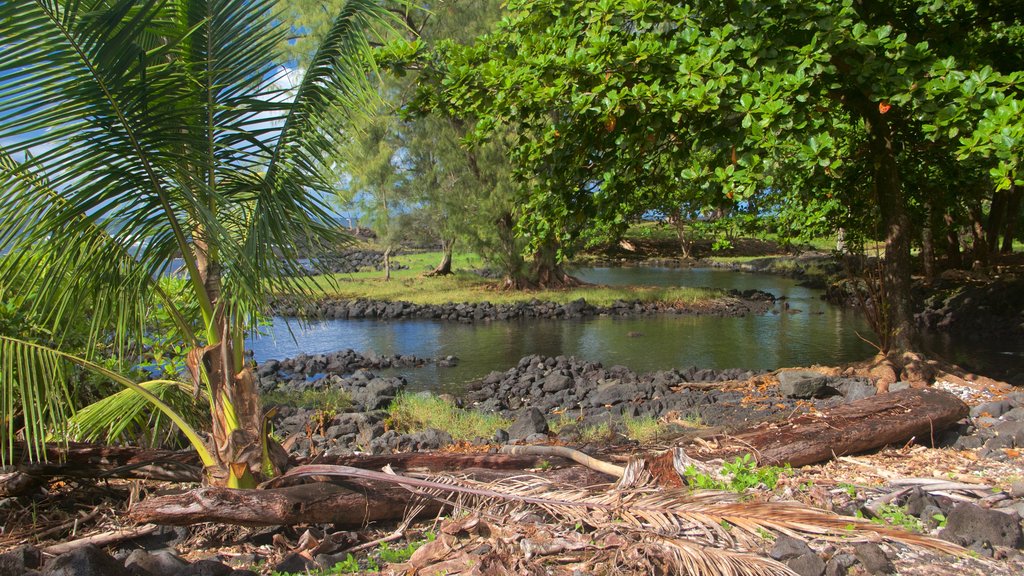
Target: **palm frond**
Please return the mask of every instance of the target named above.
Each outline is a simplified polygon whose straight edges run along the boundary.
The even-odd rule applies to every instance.
[[[164,414],[154,408],[149,399],[129,388],[106,397],[79,410],[68,420],[68,436],[71,441],[106,442],[140,440],[153,447],[158,447],[166,440],[171,439],[176,429]],[[210,417],[205,410],[204,400],[192,395],[192,385],[174,379],[141,383],[140,386],[169,406],[193,427],[198,428]]]
[[[509,518],[516,518],[528,514],[545,514],[570,524],[577,522],[592,526],[622,523],[638,530],[666,537],[683,538],[707,545],[752,550],[762,541],[761,532],[776,532],[794,536],[809,535],[825,539],[843,541],[853,538],[885,538],[950,554],[961,555],[965,552],[961,547],[942,540],[872,523],[860,518],[846,517],[815,509],[793,502],[768,502],[738,501],[735,493],[712,491],[691,492],[685,489],[635,488],[594,490],[556,485],[537,477],[511,478],[488,484],[450,477],[423,479],[399,476],[342,466],[309,465],[294,468],[276,480],[315,475],[352,477],[397,483],[423,495]]]
[[[159,410],[182,431],[199,454],[205,466],[214,466],[216,462],[205,447],[202,438],[191,425],[163,401],[144,386],[93,362],[46,346],[0,335],[0,404],[4,409],[3,435],[0,439],[0,463],[6,466],[8,455],[13,453],[13,442],[20,435],[28,447],[27,452],[30,460],[43,459],[45,455],[43,444],[49,436],[67,437],[67,422],[72,410],[68,396],[66,375],[72,364],[97,374],[133,391]],[[20,414],[24,419],[24,425],[19,427],[18,418]],[[156,380],[144,384],[158,385],[164,382]]]

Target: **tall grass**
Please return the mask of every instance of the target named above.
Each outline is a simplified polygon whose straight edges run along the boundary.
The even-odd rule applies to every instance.
[[[499,415],[460,409],[450,402],[436,396],[421,394],[399,394],[389,407],[387,422],[389,427],[401,433],[410,433],[432,428],[447,432],[456,441],[463,440],[467,441],[479,438],[491,438],[498,429],[507,428],[511,425],[512,421]]]

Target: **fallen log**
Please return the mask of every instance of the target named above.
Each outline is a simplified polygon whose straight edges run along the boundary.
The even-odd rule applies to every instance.
[[[933,447],[938,434],[969,415],[969,407],[954,395],[935,389],[907,389],[859,400],[835,407],[818,414],[807,414],[782,422],[764,423],[737,433],[710,438],[686,448],[686,455],[704,461],[717,458],[729,459],[744,454],[752,454],[760,465],[784,465],[801,466],[826,461],[837,457],[876,450],[888,445],[903,445],[911,441]]]
[[[134,479],[194,483],[202,482],[202,466],[196,453],[192,450],[178,451],[121,446],[107,446],[83,443],[47,444],[44,461],[29,461],[25,443],[15,443],[11,458],[16,464],[10,467],[13,471],[0,474],[0,497],[20,495],[39,486],[50,478],[83,478]],[[340,465],[369,469],[380,469],[387,465],[398,471],[424,473],[462,470],[468,468],[483,468],[495,470],[523,470],[540,467],[545,459],[543,455],[524,455],[453,453],[404,453],[387,455],[319,456],[309,463]],[[300,465],[305,462],[294,461],[291,465]],[[569,464],[559,459],[556,464]]]
[[[312,524],[333,524],[339,527],[361,527],[371,522],[401,520],[412,514],[420,517],[437,515],[447,504],[418,496],[400,484],[347,478],[343,485],[321,482],[261,490],[246,490],[206,487],[180,493],[147,498],[134,506],[128,514],[134,522],[174,525],[188,525],[203,522],[212,522],[248,526]],[[581,486],[608,482],[608,477],[582,467],[572,467],[545,472],[544,478]],[[459,472],[482,482],[522,475],[522,471],[470,470]],[[423,506],[416,511],[415,505]]]

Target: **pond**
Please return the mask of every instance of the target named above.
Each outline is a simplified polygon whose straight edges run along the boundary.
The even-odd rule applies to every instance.
[[[610,365],[620,364],[639,372],[681,367],[768,369],[816,364],[835,364],[869,358],[875,350],[859,337],[871,338],[871,331],[857,313],[829,305],[820,299],[820,291],[799,286],[794,280],[771,275],[743,273],[717,269],[645,268],[591,268],[574,271],[584,281],[612,285],[670,285],[763,290],[787,299],[788,311],[781,304],[768,314],[734,318],[707,316],[596,317],[578,320],[535,320],[497,321],[472,324],[424,320],[329,320],[304,324],[275,317],[266,335],[251,338],[247,345],[258,361],[291,357],[303,352],[313,354],[348,348],[364,353],[371,351],[381,354],[412,354],[423,357],[457,356],[459,366],[447,368],[428,367],[398,371],[409,379],[410,388],[459,392],[465,382],[482,377],[493,370],[505,371],[526,355],[570,355]]]

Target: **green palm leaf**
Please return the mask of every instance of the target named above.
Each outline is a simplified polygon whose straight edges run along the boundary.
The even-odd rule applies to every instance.
[[[192,359],[205,364],[193,377],[206,384],[215,419],[214,435],[229,435],[238,427],[246,429],[240,448],[222,448],[221,459],[232,460],[256,441],[262,427],[261,408],[242,364],[244,331],[265,308],[268,295],[281,289],[302,293],[306,285],[288,276],[299,269],[304,244],[342,240],[322,200],[332,189],[337,147],[353,111],[367,108],[372,64],[366,32],[392,16],[374,0],[348,0],[296,88],[283,81],[292,74],[278,50],[288,29],[277,13],[278,0],[29,0],[0,3],[0,138],[0,255],[0,292],[18,294],[54,334],[53,346],[65,344],[59,335],[87,308],[91,332],[81,358],[94,358],[97,350],[138,351],[145,335],[148,302],[174,305],[154,281],[173,258],[181,258],[202,318],[199,334],[189,333],[193,321],[181,311],[172,312],[185,344],[198,352]],[[60,385],[42,382],[54,374],[29,374],[29,364],[58,365],[33,352],[23,368],[5,373],[4,398],[40,403],[31,390],[15,393],[14,386],[30,382],[60,390]],[[24,436],[39,441],[71,408],[23,404]],[[110,406],[88,412],[89,418],[117,414]]]
[[[154,410],[148,398],[131,389],[125,389],[91,404],[77,411],[68,421],[68,436],[70,440],[90,442],[105,442],[142,440],[144,444],[155,446],[162,444],[162,440],[172,440],[176,430],[164,413]],[[194,428],[200,428],[208,415],[200,401],[204,399],[194,397],[190,385],[173,379],[140,383],[141,387],[170,407]]]
[[[72,404],[68,396],[66,375],[71,364],[101,375],[141,396],[164,414],[184,433],[198,453],[205,466],[214,466],[216,462],[204,446],[203,439],[191,425],[149,389],[167,382],[158,380],[139,384],[97,364],[76,356],[41,345],[0,335],[0,406],[4,407],[5,420],[0,439],[3,449],[0,453],[2,465],[7,465],[6,455],[13,453],[13,444],[20,431],[26,442],[30,459],[41,459],[45,453],[43,442],[52,431],[59,436],[67,436],[67,424],[72,411]],[[19,430],[18,415],[24,418],[23,428]]]

